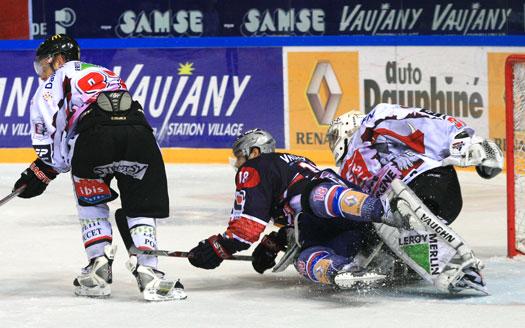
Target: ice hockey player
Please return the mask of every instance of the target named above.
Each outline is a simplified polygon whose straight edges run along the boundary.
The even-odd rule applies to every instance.
[[[32,143],[38,157],[21,175],[14,188],[26,187],[18,197],[31,198],[42,194],[50,182],[60,173],[71,171],[83,241],[89,263],[74,280],[74,293],[79,296],[104,297],[111,295],[112,265],[116,249],[112,244],[112,229],[109,219],[109,208],[107,204],[119,196],[110,186],[112,178],[116,178],[121,195],[122,209],[117,210],[116,221],[122,223],[137,248],[156,249],[156,219],[169,217],[167,182],[163,160],[150,126],[147,122],[140,104],[132,99],[123,80],[109,69],[80,61],[80,49],[75,39],[63,34],[49,36],[38,48],[34,64],[35,71],[43,82],[32,99],[30,110],[30,119]],[[176,281],[166,279],[163,272],[157,270],[157,258],[153,256],[131,256],[127,266],[136,278],[144,299],[151,301],[181,299],[186,297],[182,285]]]
[[[402,183],[397,182],[398,190],[403,189],[410,193],[411,205],[418,207],[417,203],[422,201],[427,211],[422,216],[434,215],[437,220],[449,225],[456,219],[462,209],[462,198],[459,181],[453,165],[464,167],[473,165],[481,177],[488,179],[494,177],[502,170],[503,158],[501,151],[494,142],[475,135],[474,130],[459,119],[419,108],[409,108],[392,104],[379,104],[367,115],[353,111],[342,115],[332,122],[327,133],[329,144],[342,177],[359,186],[366,192],[379,197],[389,191],[394,180],[399,179]],[[419,243],[409,241],[421,240],[427,233],[410,231],[398,232],[383,226],[379,231],[385,241],[385,234],[391,237],[386,243],[407,264],[406,253],[398,251]],[[465,271],[472,275],[464,278],[462,273],[449,273],[458,284],[444,287],[459,290],[464,281],[472,288],[483,290],[484,284],[479,273],[483,265],[467,250],[469,260],[459,259],[460,265],[466,265]],[[447,242],[441,242],[440,253],[459,253],[456,248],[451,250]],[[438,275],[446,266],[439,267],[427,268],[427,273]],[[441,229],[461,240],[450,228],[442,225]],[[426,280],[433,280],[434,284],[443,284],[432,277],[425,275]],[[474,263],[469,268],[468,260]]]
[[[192,265],[206,269],[214,269],[226,258],[239,251],[247,249],[256,242],[270,221],[286,225],[296,224],[300,233],[301,252],[296,262],[298,271],[307,278],[316,282],[331,284],[341,283],[343,287],[348,287],[346,278],[352,279],[353,275],[363,274],[357,266],[352,262],[352,258],[367,241],[372,222],[380,222],[394,226],[405,226],[404,218],[392,215],[386,198],[381,199],[364,194],[352,185],[344,183],[341,178],[331,170],[320,170],[309,160],[303,157],[285,153],[275,152],[275,140],[268,132],[258,129],[246,131],[234,142],[232,151],[236,159],[235,166],[238,170],[235,178],[236,188],[234,203],[228,227],[224,233],[212,236],[202,241],[190,251],[188,258]],[[253,267],[259,274],[274,266],[277,254],[286,247],[290,229],[281,229],[264,237],[253,253]]]
[[[342,177],[359,186],[366,192],[378,197],[386,192],[394,178],[398,178],[409,186],[431,211],[449,224],[456,219],[462,209],[462,195],[454,165],[463,167],[474,166],[481,177],[489,179],[501,172],[503,164],[503,156],[501,151],[493,141],[476,136],[475,131],[459,119],[420,108],[410,108],[392,104],[378,104],[367,116],[355,110],[344,114],[332,121],[327,134],[329,145]]]

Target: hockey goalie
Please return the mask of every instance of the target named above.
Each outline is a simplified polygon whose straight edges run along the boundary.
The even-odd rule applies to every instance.
[[[439,289],[455,293],[464,289],[471,288],[488,293],[481,274],[483,264],[461,238],[448,225],[454,221],[461,211],[462,199],[459,182],[454,166],[464,167],[473,166],[481,177],[489,179],[501,172],[503,164],[502,152],[493,141],[477,136],[474,130],[459,119],[420,108],[411,108],[390,104],[378,104],[367,116],[356,111],[343,114],[332,122],[328,131],[329,144],[342,177],[359,186],[366,192],[377,197],[387,194],[393,211],[409,220],[410,229],[397,229],[376,224],[376,229],[382,240],[393,253],[421,277],[430,282]]]

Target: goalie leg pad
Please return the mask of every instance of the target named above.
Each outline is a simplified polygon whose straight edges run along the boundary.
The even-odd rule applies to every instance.
[[[409,188],[401,180],[395,179],[392,183],[392,189],[388,195],[394,208],[399,214],[408,218],[414,230],[408,231],[403,230],[399,231],[380,225],[376,226],[378,233],[395,254],[421,276],[442,291],[455,292],[468,288],[473,288],[486,294],[486,288],[480,274],[483,265],[480,260],[475,257],[472,251],[465,243],[462,238],[430,211]],[[417,251],[420,254],[427,253],[430,264],[426,269],[420,257],[415,257],[407,245],[418,244],[427,245],[426,249],[419,247]],[[474,272],[480,277],[472,279],[465,272]],[[435,246],[430,246],[430,241],[437,242]],[[432,263],[432,255],[435,259],[435,268]],[[473,283],[478,285],[473,287]],[[428,244],[425,239],[428,238]]]

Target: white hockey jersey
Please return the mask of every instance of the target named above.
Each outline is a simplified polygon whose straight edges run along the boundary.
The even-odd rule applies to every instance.
[[[71,61],[66,63],[61,67],[43,83],[39,87],[31,101],[30,114],[30,119],[32,143],[37,155],[46,163],[59,172],[69,171],[72,152],[76,140],[75,127],[80,116],[92,102],[96,101],[98,94],[103,91],[127,90],[126,85],[118,75],[103,67],[78,61]]]
[[[457,118],[432,112],[421,108],[409,108],[391,104],[379,104],[364,118],[359,128],[354,134],[348,147],[348,151],[340,168],[340,175],[347,180],[360,186],[366,192],[376,196],[380,196],[387,191],[394,178],[398,178],[408,183],[421,173],[442,165],[442,160],[450,155],[450,147],[456,135],[464,131],[470,136],[474,136],[474,130]]]

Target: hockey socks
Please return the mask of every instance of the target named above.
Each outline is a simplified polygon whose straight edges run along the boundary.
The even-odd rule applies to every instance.
[[[309,196],[309,205],[314,215],[325,218],[336,217],[344,218],[359,222],[380,222],[384,212],[382,203],[379,199],[365,194],[361,192],[339,185],[328,183],[321,183],[313,189]]]
[[[387,276],[366,271],[366,269],[355,264],[351,259],[335,254],[333,250],[327,247],[317,246],[308,248],[301,252],[295,264],[297,271],[309,280],[317,283],[334,285],[342,289],[365,286],[369,286],[374,283],[384,280]]]
[[[104,250],[106,246],[111,244],[112,240],[112,229],[111,224],[108,220],[108,218],[94,218],[92,219],[80,219],[81,228],[82,232],[82,237],[84,244],[85,249],[87,254],[88,260],[105,255],[104,254]]]
[[[156,250],[157,248],[156,230],[155,221],[153,218],[138,217],[136,218],[128,218],[128,224],[130,233],[135,247],[141,250]],[[138,264],[150,267],[157,268],[158,260],[156,256],[146,255],[137,255]]]

